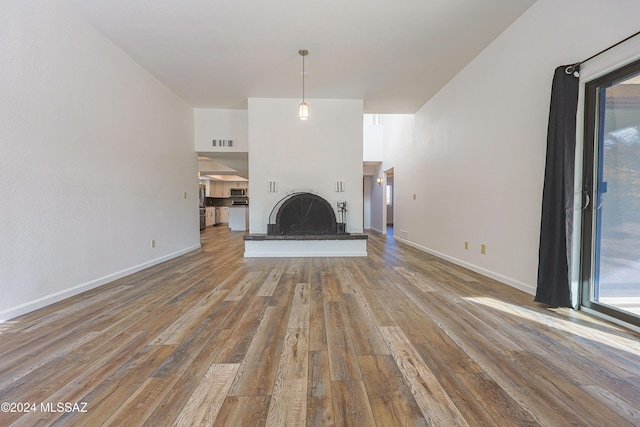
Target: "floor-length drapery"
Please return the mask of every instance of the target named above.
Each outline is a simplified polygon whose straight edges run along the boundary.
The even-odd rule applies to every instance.
[[[571,238],[573,227],[574,181],[576,134],[576,116],[578,100],[578,66],[562,66],[555,70],[552,87],[547,140],[547,149],[542,208],[537,286],[535,301],[558,307],[571,307],[570,273],[571,269]]]

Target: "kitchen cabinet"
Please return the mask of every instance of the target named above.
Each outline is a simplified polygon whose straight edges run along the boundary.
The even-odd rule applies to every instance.
[[[203,184],[205,185],[205,196],[208,197],[219,197],[215,195],[216,187],[216,181],[210,180],[204,180]]]
[[[206,210],[206,215],[205,226],[208,227],[215,225],[215,207],[207,207]]]
[[[211,181],[211,197],[218,197],[216,198],[229,197],[224,195],[224,185],[225,183],[221,181]]]
[[[230,198],[230,188],[240,188],[247,189],[247,182],[214,181],[212,179],[209,183],[209,197],[222,198]]]

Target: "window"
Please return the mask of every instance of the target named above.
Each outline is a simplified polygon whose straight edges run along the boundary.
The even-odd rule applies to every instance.
[[[393,186],[391,185],[386,185],[386,205],[388,206],[392,206],[393,198]]]

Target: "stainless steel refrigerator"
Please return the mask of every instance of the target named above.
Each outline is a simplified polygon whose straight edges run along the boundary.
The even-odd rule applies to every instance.
[[[206,205],[205,207],[206,199],[206,186],[203,184],[199,184],[199,222],[201,231],[206,228]]]

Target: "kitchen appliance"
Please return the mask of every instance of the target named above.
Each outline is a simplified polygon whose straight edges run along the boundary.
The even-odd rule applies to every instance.
[[[205,205],[206,199],[206,186],[202,184],[199,184],[199,226],[201,231],[206,228],[206,209]]]
[[[215,225],[228,224],[229,220],[229,207],[228,207],[222,206],[224,207],[216,207],[215,210]]]
[[[244,198],[246,199],[238,199],[232,200],[232,206],[248,206],[248,199]]]
[[[247,195],[247,189],[245,188],[230,188],[229,191],[229,195],[232,197],[246,197]]]

